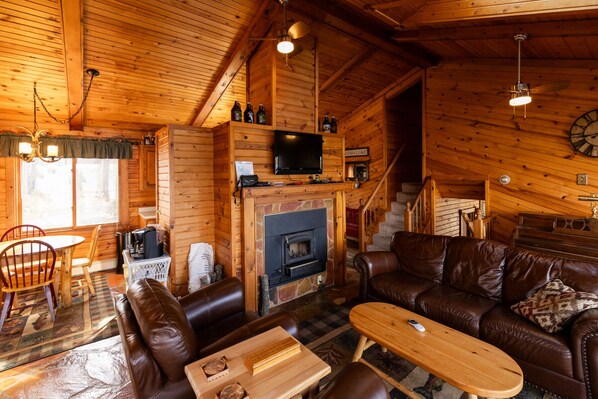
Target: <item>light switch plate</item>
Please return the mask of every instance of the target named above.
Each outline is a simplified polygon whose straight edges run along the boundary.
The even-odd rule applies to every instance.
[[[577,174],[577,185],[588,185],[588,175],[586,174]]]

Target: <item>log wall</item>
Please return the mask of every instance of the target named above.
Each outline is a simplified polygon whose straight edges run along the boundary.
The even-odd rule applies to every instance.
[[[523,118],[523,107],[518,107],[514,118],[512,109],[508,104],[508,93],[504,92],[516,77],[516,69],[511,61],[484,60],[446,62],[426,72],[425,142],[427,174],[467,174],[473,172],[489,176],[491,205],[490,213],[497,216],[493,238],[508,244],[520,212],[537,212],[586,216],[591,215],[589,202],[577,201],[578,196],[598,192],[598,159],[584,156],[574,151],[569,140],[569,128],[577,117],[596,108],[598,96],[595,89],[598,78],[598,65],[597,61],[527,60],[523,63],[523,78],[534,86],[562,80],[570,82],[570,87],[562,91],[533,95],[533,101],[527,108],[527,118]],[[589,186],[576,185],[576,173],[588,173]],[[504,174],[511,176],[511,184],[501,185],[497,179]]]
[[[480,207],[480,201],[476,200],[470,200],[446,198],[441,198],[436,190],[435,213],[435,229],[434,234],[440,235],[457,236],[459,235],[459,226],[461,222],[459,218],[459,210],[468,211],[472,210],[475,207]],[[466,235],[464,231],[462,235]]]

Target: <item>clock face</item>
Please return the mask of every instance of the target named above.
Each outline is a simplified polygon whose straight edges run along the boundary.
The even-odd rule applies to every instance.
[[[598,157],[598,109],[588,112],[579,117],[573,124],[570,129],[570,141],[575,150],[587,156]]]

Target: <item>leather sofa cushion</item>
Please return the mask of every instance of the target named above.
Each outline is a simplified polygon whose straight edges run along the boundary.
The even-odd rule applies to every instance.
[[[390,249],[396,253],[399,261],[400,270],[408,272],[423,279],[432,281],[438,284],[442,282],[443,266],[445,261],[447,245],[449,241],[450,237],[444,236],[437,236],[406,232],[396,232],[393,236]]]
[[[563,259],[563,261],[559,278],[568,286],[579,292],[588,292],[598,295],[598,263],[585,262],[577,260],[573,260]]]
[[[507,260],[503,285],[503,301],[510,305],[525,299],[552,280],[558,278],[560,272],[561,262],[558,258],[518,248],[510,248],[507,252]]]
[[[567,338],[568,334],[564,333],[551,334],[516,314],[507,306],[507,305],[501,304],[493,309],[482,317],[480,329],[480,338],[491,344],[496,346],[515,358],[524,359],[529,362],[569,377],[573,377],[573,361]]]
[[[375,276],[369,280],[369,296],[373,299],[390,303],[397,305],[409,310],[415,310],[415,299],[423,292],[437,285],[433,282],[413,275],[405,272],[395,272],[391,273],[387,273]]]
[[[141,334],[153,357],[169,380],[176,381],[186,378],[184,371],[184,366],[197,359],[198,350],[193,330],[180,304],[164,285],[153,279],[142,279],[134,282],[127,291],[127,296],[132,309],[138,322]]]
[[[478,296],[467,293],[448,286],[437,286],[428,290],[417,297],[415,303],[416,311],[433,320],[475,337],[479,337],[479,325],[481,317],[487,312],[497,305],[497,302]]]
[[[506,254],[508,246],[495,242],[464,237],[452,237],[448,245],[447,254],[444,270],[443,284],[477,295],[501,302],[502,296],[502,283],[506,260]]]

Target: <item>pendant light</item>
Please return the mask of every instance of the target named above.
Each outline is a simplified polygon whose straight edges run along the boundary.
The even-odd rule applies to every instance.
[[[509,105],[514,107],[524,105],[531,103],[532,99],[530,95],[530,85],[527,83],[521,83],[521,42],[527,39],[527,34],[523,33],[514,36],[514,38],[518,43],[517,83],[512,86],[511,93],[511,97],[509,101]]]

